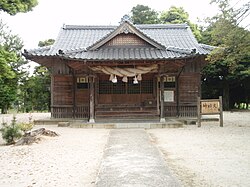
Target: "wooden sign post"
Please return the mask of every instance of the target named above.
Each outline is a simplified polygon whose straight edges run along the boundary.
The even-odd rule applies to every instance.
[[[201,127],[201,116],[204,115],[214,115],[219,114],[220,118],[220,127],[223,127],[223,115],[222,100],[222,96],[220,96],[219,99],[209,99],[201,100],[199,96],[198,98],[197,105],[198,123],[198,127]]]

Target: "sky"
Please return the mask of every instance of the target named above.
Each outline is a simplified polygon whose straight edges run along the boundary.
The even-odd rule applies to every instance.
[[[69,0],[38,0],[39,4],[31,12],[25,13],[19,13],[15,16],[11,16],[6,13],[0,12],[0,16],[3,20],[3,22],[7,24],[14,34],[18,34],[24,42],[24,48],[27,49],[37,48],[38,42],[51,38],[55,40],[63,24],[72,25],[117,25],[125,14],[129,14],[132,8],[138,4],[146,5],[157,11],[162,11],[167,10],[172,6],[183,7],[185,11],[189,13],[191,22],[197,22],[197,18],[201,19],[215,15],[218,11],[216,4],[211,5],[209,4],[210,0],[122,0]],[[246,0],[232,0],[236,2],[234,4],[246,2]]]

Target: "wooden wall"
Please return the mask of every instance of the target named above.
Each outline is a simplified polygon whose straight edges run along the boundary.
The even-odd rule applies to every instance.
[[[77,78],[87,76],[91,74],[87,66],[81,63],[71,64],[70,69],[64,62],[59,60],[52,68],[53,75],[52,76],[52,117],[59,118],[89,118],[89,88],[81,89],[77,88]],[[200,72],[203,65],[203,58],[196,58],[194,59],[185,60],[186,64],[182,70],[180,66],[173,66],[169,63],[163,64],[159,72],[164,74],[165,70],[167,75],[176,77],[176,87],[172,89],[175,91],[175,98],[174,102],[164,102],[164,117],[192,117],[196,115],[196,107],[197,97],[201,95],[200,86],[201,82],[200,77]],[[126,110],[134,105],[135,107],[139,106],[141,107],[147,101],[153,101],[154,111],[159,110],[156,108],[157,98],[159,96],[159,92],[157,95],[157,86],[159,91],[157,79],[157,73],[147,74],[142,76],[143,80],[153,80],[153,93],[139,93],[127,94],[129,93],[121,94],[99,94],[99,80],[105,80],[109,81],[109,76],[107,75],[97,73],[95,81],[95,102],[96,106],[109,105],[124,105],[124,110]],[[178,64],[182,64],[181,60]],[[120,82],[122,78],[118,78]]]
[[[51,105],[73,105],[73,94],[72,90],[73,86],[73,77],[70,75],[54,75],[53,78],[53,84],[52,82],[53,88],[53,96],[52,101],[53,99],[53,104]]]
[[[190,104],[192,103],[196,104],[197,100],[197,96],[198,97],[200,93],[199,94],[200,86],[200,74],[198,73],[183,73],[179,78],[179,103],[182,104],[186,103]]]

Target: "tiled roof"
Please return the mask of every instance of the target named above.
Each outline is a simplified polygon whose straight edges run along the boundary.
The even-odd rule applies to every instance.
[[[153,48],[102,48],[98,50],[88,51],[82,51],[76,52],[64,53],[64,57],[71,59],[78,59],[99,60],[145,60],[150,59],[155,60],[166,59],[183,58],[194,55],[195,54],[177,52],[169,50],[160,50]]]
[[[106,47],[108,48],[101,47],[97,49],[91,50],[91,48],[106,39],[114,33],[121,25],[126,23],[122,23],[118,26],[89,26],[69,25],[65,25],[62,27],[57,39],[53,45],[49,47],[45,47],[37,49],[25,51],[25,56],[29,57],[36,56],[55,56],[59,55],[66,58],[85,60],[111,60],[152,59],[164,59],[183,58],[200,54],[205,55],[209,53],[214,48],[210,46],[198,43],[187,24],[170,24],[136,25],[129,23],[139,35],[156,46],[160,46],[162,48],[159,48],[152,46],[152,48],[148,47],[124,47],[122,46],[118,48]]]

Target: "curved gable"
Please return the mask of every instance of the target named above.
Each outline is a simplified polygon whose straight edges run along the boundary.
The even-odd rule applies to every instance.
[[[132,44],[133,45],[140,44],[138,45],[144,44],[147,46],[153,46],[154,48],[161,49],[165,49],[165,46],[164,46],[151,38],[137,28],[124,16],[122,20],[120,25],[112,32],[111,33],[95,43],[86,50],[96,50],[105,45],[117,44],[118,42],[122,42],[122,45],[125,46],[129,46]]]

